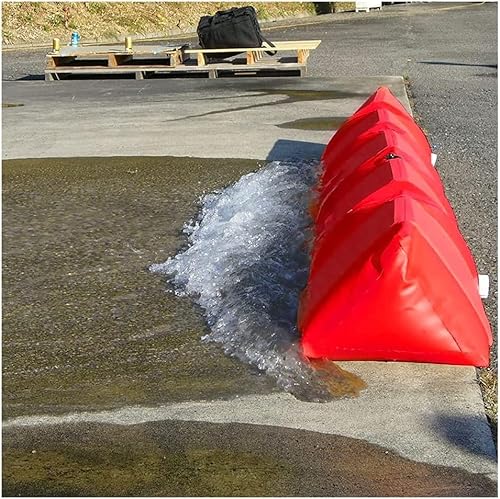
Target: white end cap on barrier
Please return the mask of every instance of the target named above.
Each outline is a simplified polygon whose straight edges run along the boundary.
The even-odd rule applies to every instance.
[[[431,153],[431,162],[432,166],[435,166],[437,158],[437,155],[433,153]]]
[[[482,274],[478,275],[478,283],[479,293],[481,298],[488,298],[489,292],[489,276],[487,275],[480,275]]]

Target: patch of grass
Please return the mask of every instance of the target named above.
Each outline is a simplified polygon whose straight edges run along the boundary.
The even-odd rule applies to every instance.
[[[480,386],[482,391],[486,414],[490,423],[495,444],[497,447],[497,435],[498,413],[498,375],[495,368],[489,367],[491,368],[479,369],[478,372],[478,377]]]
[[[337,13],[339,12],[343,12],[354,11],[356,7],[356,3],[354,2],[332,2],[333,6],[333,11]]]
[[[99,2],[89,2],[87,5],[87,10],[92,14],[99,14],[103,13],[106,7],[105,3]]]
[[[47,2],[4,2],[2,6],[2,22],[3,44],[11,44],[33,42],[39,43],[50,42],[52,38],[57,37],[63,42],[70,39],[71,31],[77,29],[82,37],[82,43],[110,39],[116,39],[128,35],[165,35],[173,30],[194,31],[201,16],[214,14],[217,10],[224,10],[234,6],[248,5],[248,3],[238,2],[231,4],[220,2]],[[314,14],[313,4],[306,2],[282,2],[264,3],[253,3],[261,20]]]

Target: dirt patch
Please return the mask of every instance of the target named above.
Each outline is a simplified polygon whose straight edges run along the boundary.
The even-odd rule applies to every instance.
[[[180,33],[194,30],[201,16],[214,14],[218,10],[223,10],[231,7],[249,5],[245,3],[228,4],[221,2],[130,2],[4,2],[2,6],[2,27],[3,43],[7,45],[18,43],[48,43],[55,37],[59,37],[62,44],[69,43],[72,30],[78,30],[82,38],[82,44],[87,40],[95,41],[122,40],[127,35],[143,37],[152,34],[159,35],[175,32]],[[256,3],[252,5],[256,8],[259,20],[304,16],[314,14],[314,7],[312,3],[304,2],[286,2],[282,3]]]

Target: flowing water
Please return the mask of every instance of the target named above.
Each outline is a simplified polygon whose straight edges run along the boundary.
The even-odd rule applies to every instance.
[[[284,122],[276,126],[282,128],[305,130],[327,130],[338,129],[349,118],[345,116],[331,116],[329,117],[318,117],[297,119],[289,122]]]
[[[3,417],[111,409],[125,406],[166,404],[183,401],[227,398],[287,389],[304,399],[326,399],[331,386],[318,385],[318,376],[333,381],[336,394],[356,392],[360,384],[329,362],[316,372],[302,360],[296,346],[295,314],[299,293],[307,276],[308,201],[317,166],[311,163],[273,163],[261,170],[257,161],[232,159],[116,157],[112,158],[59,158],[12,160],[3,163]],[[177,268],[178,294],[166,293],[164,278],[147,270],[152,262],[163,262],[183,249],[188,249],[165,267]],[[188,229],[192,241],[187,248],[183,225],[198,214],[200,198],[206,195],[199,220]],[[200,341],[204,334],[216,342]]]
[[[315,401],[328,401],[333,397],[357,393],[364,386],[361,380],[337,367],[325,362],[310,363],[301,355],[296,319],[300,293],[307,281],[309,261],[309,248],[312,237],[309,210],[319,169],[318,162],[281,162],[275,161],[257,172],[245,175],[237,182],[224,190],[202,197],[200,215],[184,227],[189,246],[164,263],[152,265],[151,271],[168,275],[177,295],[192,297],[204,310],[211,331],[202,340],[219,343],[227,354],[252,365],[274,378],[279,386],[302,400]]]
[[[3,417],[88,411],[140,405],[151,406],[183,401],[228,398],[278,390],[273,382],[254,368],[224,354],[217,345],[199,341],[208,329],[201,309],[189,299],[166,293],[163,278],[148,271],[151,262],[161,262],[174,255],[184,243],[182,224],[197,214],[197,200],[205,193],[224,188],[260,166],[254,160],[162,157],[107,157],[103,158],[56,158],[11,160],[3,162],[3,328],[2,332],[3,390]]]

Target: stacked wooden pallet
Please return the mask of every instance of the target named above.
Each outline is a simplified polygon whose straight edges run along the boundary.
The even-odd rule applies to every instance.
[[[185,52],[186,46],[137,46],[132,49],[128,49],[123,46],[98,46],[76,47],[68,46],[53,51],[46,56],[47,62],[45,72],[45,80],[60,79],[63,75],[128,74],[134,74],[137,79],[144,79],[144,73],[169,68],[174,68],[183,63],[186,57]]]
[[[246,48],[222,49],[194,49],[186,50],[187,54],[196,56],[197,68],[206,68],[213,73],[208,77],[216,77],[224,71],[236,74],[253,72],[257,73],[286,71],[295,72],[302,76],[306,75],[307,61],[311,51],[317,48],[321,42],[320,40],[302,40],[300,41],[288,41],[274,42],[274,47]],[[226,53],[245,54],[245,59],[236,58],[230,61],[223,61],[217,60],[217,54]],[[292,53],[293,55],[286,57],[284,52]],[[277,55],[269,56],[271,52]]]
[[[132,47],[130,42],[127,48],[120,46],[67,47],[58,48],[47,54],[47,65],[45,71],[45,80],[58,80],[67,75],[134,75],[136,79],[142,79],[148,76],[181,74],[185,76],[201,74],[210,78],[215,78],[228,75],[251,74],[265,75],[270,74],[293,74],[302,76],[306,74],[308,57],[311,51],[318,47],[320,40],[304,40],[275,42],[273,47],[221,49],[189,49],[187,45],[179,46],[159,46],[145,45]],[[235,57],[221,59],[216,57],[222,53],[234,53]],[[271,51],[276,55],[267,55]]]

